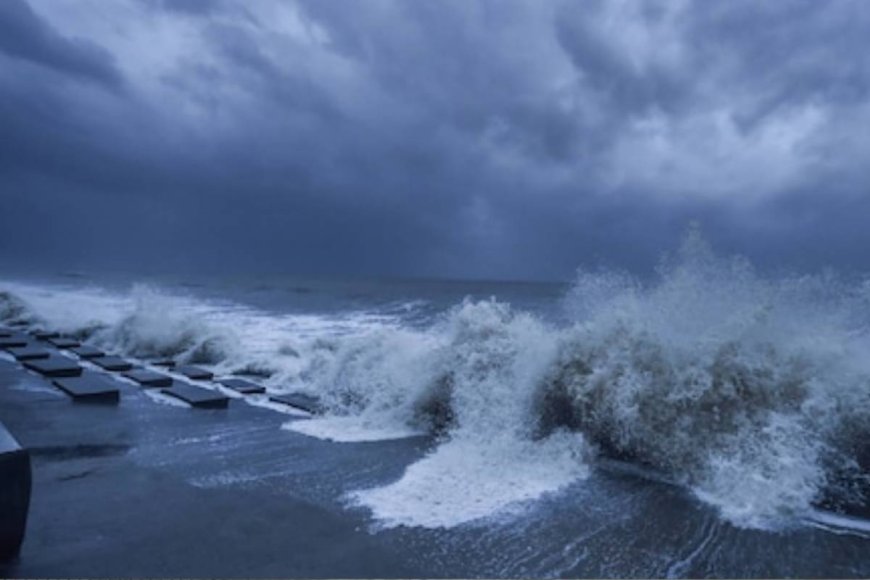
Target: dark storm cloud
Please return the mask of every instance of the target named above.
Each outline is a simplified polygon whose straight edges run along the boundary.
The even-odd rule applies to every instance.
[[[870,55],[865,37],[870,13],[862,2],[692,3],[656,2],[392,2],[176,0],[130,0],[111,3],[6,0],[0,4],[0,175],[4,210],[0,216],[0,257],[8,264],[34,263],[37,267],[123,267],[159,269],[257,270],[324,273],[523,277],[566,277],[577,265],[607,263],[638,270],[651,268],[662,251],[673,248],[686,224],[698,218],[715,244],[773,267],[870,267],[863,219],[870,209],[868,184]]]
[[[110,54],[94,43],[81,39],[64,37],[56,30],[42,21],[24,0],[4,0],[0,5],[0,51],[12,57],[30,61],[65,73],[80,76],[113,86],[120,82],[120,77]]]
[[[222,0],[146,0],[156,8],[161,9],[194,15],[206,15],[221,8]]]

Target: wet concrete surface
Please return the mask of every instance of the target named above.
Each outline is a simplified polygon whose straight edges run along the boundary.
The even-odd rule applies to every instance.
[[[8,560],[17,555],[23,539],[29,508],[31,489],[31,476],[30,457],[28,451],[22,447],[1,422],[0,424],[0,561]]]
[[[294,416],[232,399],[227,410],[194,409],[108,373],[122,390],[118,406],[75,404],[43,378],[26,371],[11,360],[0,360],[0,419],[32,454],[33,493],[27,534],[18,560],[0,565],[0,576],[7,577],[531,577],[870,577],[870,533],[806,526],[775,532],[734,528],[681,488],[598,467],[589,478],[513,512],[453,528],[379,527],[366,510],[347,504],[347,493],[393,482],[435,445],[428,437],[365,443],[330,443],[280,428]]]
[[[13,364],[0,360],[0,418],[23,445],[31,450],[33,462],[33,497],[26,537],[18,560],[0,565],[0,577],[273,576],[334,577],[423,575],[407,564],[399,550],[369,533],[358,519],[327,509],[301,494],[269,483],[270,476],[288,476],[319,456],[312,448],[300,454],[302,437],[279,429],[286,416],[236,402],[229,410],[207,411],[157,403],[135,386],[123,384],[120,406],[76,405],[40,377],[25,374]],[[259,480],[259,485],[211,486],[205,480],[222,476]]]

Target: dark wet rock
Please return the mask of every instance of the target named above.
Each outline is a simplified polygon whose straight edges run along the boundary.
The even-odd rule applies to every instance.
[[[414,411],[415,421],[423,427],[434,433],[446,433],[457,421],[451,403],[453,388],[453,376],[445,375],[434,382],[416,403]]]
[[[562,384],[557,382],[547,388],[538,391],[535,402],[536,414],[538,420],[537,431],[542,436],[546,436],[561,428],[578,431],[581,427],[581,419],[575,411],[573,399]]]
[[[870,520],[870,442],[870,436],[864,428],[843,434],[845,439],[837,441],[842,452],[829,455],[825,466],[827,474],[826,486],[816,504],[821,509]]]

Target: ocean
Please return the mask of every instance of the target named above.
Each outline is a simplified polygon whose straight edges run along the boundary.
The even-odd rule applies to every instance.
[[[325,412],[313,417],[279,408],[263,396],[248,397],[244,403],[287,415],[275,432],[288,431],[341,446],[418,438],[427,441],[425,453],[410,459],[390,480],[340,491],[341,508],[363,516],[370,534],[392,535],[436,571],[450,559],[459,575],[839,575],[870,575],[870,356],[870,283],[857,276],[759,273],[745,258],[717,255],[700,240],[690,240],[643,280],[618,270],[583,270],[569,283],[408,280],[321,280],[271,276],[138,278],[133,276],[66,273],[49,276],[4,276],[0,282],[0,321],[58,330],[106,350],[144,361],[167,357],[209,368],[219,375],[247,376],[267,386],[269,394],[298,392],[317,397]]]

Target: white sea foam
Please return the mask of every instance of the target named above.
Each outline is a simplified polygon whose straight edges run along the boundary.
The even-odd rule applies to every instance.
[[[807,520],[817,527],[840,534],[852,534],[866,539],[870,539],[870,520],[856,518],[833,513],[828,511],[813,510],[808,516]]]
[[[255,395],[246,398],[245,401],[254,406],[267,409],[290,416],[301,418],[308,418],[312,415],[306,411],[287,405],[270,401],[268,397]]]
[[[166,395],[152,389],[144,389],[143,391],[148,398],[157,403],[180,408],[190,408],[190,405],[172,396]]]
[[[677,255],[663,263],[657,279],[648,284],[616,272],[581,272],[563,304],[570,322],[557,327],[495,300],[461,302],[425,327],[403,324],[401,312],[373,312],[288,314],[269,313],[236,303],[204,300],[141,286],[121,294],[90,288],[3,284],[0,316],[24,318],[83,336],[107,349],[138,357],[170,355],[209,366],[219,373],[259,372],[270,393],[300,391],[318,397],[326,410],[323,418],[288,422],[287,429],[335,441],[365,441],[401,437],[429,429],[444,442],[396,481],[382,488],[357,492],[353,498],[388,525],[452,525],[484,517],[559,488],[584,475],[591,445],[605,455],[639,463],[684,484],[736,525],[771,528],[804,520],[820,499],[861,502],[860,492],[870,488],[860,454],[870,427],[870,284],[847,283],[832,276],[760,276],[745,260],[716,257],[694,232]]]
[[[350,497],[352,502],[370,509],[382,526],[452,527],[522,508],[530,501],[560,489],[588,474],[585,443],[579,434],[560,434],[542,442],[516,441],[487,443],[474,440],[460,439],[443,444],[422,460],[410,466],[400,480],[387,486],[354,492]]]
[[[341,416],[332,416],[300,421],[289,421],[283,425],[283,429],[326,440],[338,442],[364,442],[402,439],[422,435],[426,432],[398,423],[378,420],[371,417]]]
[[[494,302],[466,303],[455,309],[439,329],[443,336],[429,363],[429,372],[447,378],[439,383],[449,385],[452,414],[451,440],[443,444],[428,456],[410,467],[399,481],[382,488],[357,492],[351,497],[359,504],[365,506],[386,526],[407,525],[446,527],[462,524],[498,513],[561,488],[587,474],[586,457],[588,449],[582,434],[556,433],[546,440],[532,441],[536,421],[533,403],[536,387],[544,376],[556,352],[555,332],[528,315],[514,315],[507,306]]]
[[[870,348],[866,286],[845,284],[829,276],[762,278],[744,261],[719,259],[694,232],[689,236],[677,259],[663,265],[658,283],[645,289],[627,277],[583,273],[567,301],[580,320],[564,343],[549,383],[550,399],[570,407],[568,421],[609,450],[671,472],[735,524],[750,527],[776,527],[804,516],[815,502],[848,478],[854,492],[864,479],[852,454],[851,442],[860,441],[870,429],[870,364],[864,355]]]
[[[94,327],[117,325],[124,311],[132,304],[131,296],[114,293],[97,287],[47,286],[9,281],[4,281],[1,289],[9,293],[7,297],[0,296],[0,302],[4,303],[0,308],[0,315],[10,319],[19,317],[23,314],[25,318],[33,319],[61,332],[71,333]]]

